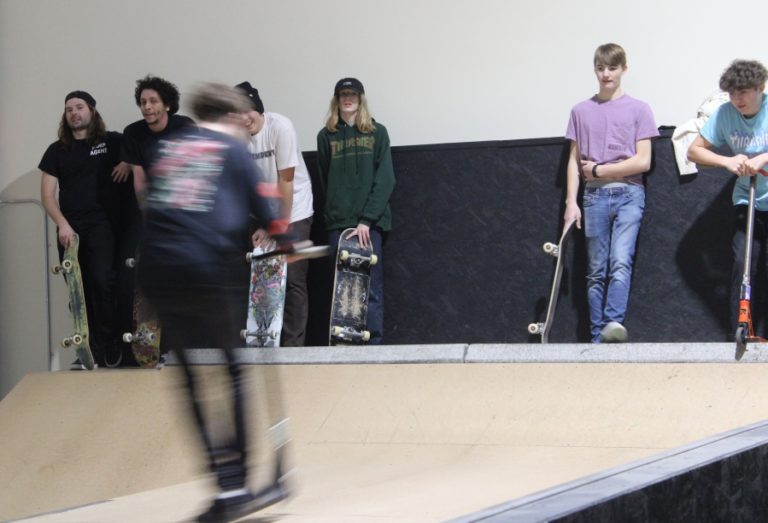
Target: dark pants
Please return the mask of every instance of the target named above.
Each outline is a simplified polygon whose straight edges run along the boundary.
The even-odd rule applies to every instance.
[[[105,222],[89,225],[74,224],[73,228],[79,237],[78,261],[81,269],[90,336],[90,347],[97,363],[104,365],[104,358],[108,345],[115,342],[115,337],[113,288],[115,283],[114,262],[114,237],[109,223]],[[58,242],[59,260],[63,258],[64,248]]]
[[[384,279],[382,250],[383,240],[382,232],[375,228],[371,228],[370,233],[371,241],[373,245],[373,251],[378,257],[378,263],[371,267],[370,287],[367,318],[367,329],[371,334],[371,338],[368,344],[377,345],[382,343],[384,324]],[[337,246],[342,230],[331,230],[329,233],[329,245]]]
[[[287,265],[286,290],[284,316],[281,339],[281,346],[290,347],[303,346],[305,342],[308,311],[307,274],[309,265],[309,260],[304,259]],[[291,224],[297,240],[309,240],[312,217]]]
[[[752,291],[751,295],[752,315],[754,323],[763,325],[768,293],[766,286],[768,280],[766,268],[767,264],[766,253],[768,246],[768,211],[755,211],[755,216],[750,276]],[[743,276],[746,235],[747,206],[740,205],[735,207],[734,231],[732,241],[733,261],[730,298],[730,317],[733,333],[737,327],[739,307],[740,289]]]
[[[247,441],[245,417],[246,399],[241,366],[236,361],[233,349],[243,343],[238,334],[244,323],[247,312],[247,286],[240,288],[220,288],[144,289],[148,298],[157,309],[162,326],[162,336],[168,349],[174,351],[183,367],[192,411],[199,433],[208,456],[210,470],[215,474],[221,491],[243,488],[246,484],[247,468]],[[188,348],[202,345],[221,348],[226,358],[230,381],[231,413],[231,422],[224,428],[220,428],[219,432],[226,432],[213,440],[203,411],[202,392],[188,359]]]

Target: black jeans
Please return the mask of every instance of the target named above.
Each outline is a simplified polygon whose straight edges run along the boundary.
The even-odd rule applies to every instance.
[[[308,310],[307,274],[309,266],[309,260],[305,259],[287,265],[286,290],[284,316],[281,338],[281,346],[290,347],[303,346],[305,342]],[[293,232],[296,236],[296,240],[309,240],[312,221],[311,217],[292,224]]]
[[[161,335],[165,347],[174,351],[183,367],[191,408],[199,433],[208,456],[210,471],[216,474],[219,487],[223,490],[241,489],[246,485],[247,469],[246,398],[241,367],[236,361],[233,349],[242,344],[239,333],[246,323],[248,285],[239,288],[222,288],[212,287],[198,288],[162,289],[144,288],[145,294],[157,309],[162,328]],[[227,361],[227,368],[230,381],[231,421],[222,428],[216,443],[212,439],[207,421],[203,412],[202,393],[188,357],[188,349],[202,346],[222,349]]]
[[[766,255],[768,246],[768,211],[756,211],[753,232],[753,238],[750,277],[752,290],[751,299],[753,323],[756,327],[764,325],[768,292],[768,276]],[[743,276],[746,233],[747,205],[739,205],[734,208],[735,213],[732,243],[733,261],[730,296],[730,316],[733,333],[736,329],[738,320],[740,289]]]
[[[90,347],[97,363],[102,364],[107,345],[115,342],[114,308],[113,293],[115,281],[114,260],[114,238],[110,223],[104,222],[87,225],[77,224],[71,225],[79,237],[78,261],[80,265],[88,319],[88,324],[91,340]],[[64,247],[57,242],[59,259],[63,259]]]

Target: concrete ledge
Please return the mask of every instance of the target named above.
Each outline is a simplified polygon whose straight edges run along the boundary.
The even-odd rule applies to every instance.
[[[752,345],[740,359],[736,359],[735,343],[630,343],[605,345],[583,344],[464,344],[310,347],[260,349],[256,348],[236,349],[241,362],[247,364],[363,364],[464,363],[734,363],[768,363],[768,345]],[[190,361],[196,365],[215,365],[224,363],[223,355],[218,349],[195,349],[190,352]],[[178,362],[173,355],[169,355],[168,364],[177,366]]]
[[[245,364],[402,364],[425,363],[464,363],[468,345],[462,344],[445,345],[353,346],[315,347],[257,348],[243,348],[235,350],[241,363]],[[195,349],[189,351],[189,359],[193,365],[211,365],[224,363],[223,353],[217,349]],[[169,354],[167,365],[178,365],[178,361],[173,354]]]
[[[510,363],[535,362],[586,363],[591,362],[604,363],[768,363],[768,345],[751,345],[739,360],[736,356],[735,343],[638,343],[616,344],[473,344],[469,346],[465,363]]]
[[[455,519],[450,523],[489,522],[594,521],[642,521],[650,519],[665,521],[723,521],[732,518],[745,521],[766,521],[768,506],[764,500],[763,488],[768,478],[768,466],[764,459],[768,451],[768,422],[760,422],[660,454],[656,456],[618,467],[475,513]]]

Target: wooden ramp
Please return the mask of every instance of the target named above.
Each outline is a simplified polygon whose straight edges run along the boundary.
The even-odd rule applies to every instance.
[[[680,363],[446,363],[249,366],[248,371],[255,403],[264,372],[279,372],[293,438],[291,445],[293,498],[244,521],[405,523],[448,520],[692,442],[767,418],[768,364]],[[212,491],[204,476],[196,437],[186,417],[180,369],[171,367],[160,371],[129,370],[35,374],[26,376],[0,404],[0,519],[51,522],[187,521],[204,508]],[[200,366],[210,386],[219,382],[221,367]],[[264,412],[262,397],[256,407]],[[262,452],[269,445],[259,441]]]

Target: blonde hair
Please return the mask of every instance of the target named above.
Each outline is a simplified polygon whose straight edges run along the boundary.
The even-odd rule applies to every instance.
[[[375,124],[368,108],[367,101],[364,93],[359,93],[359,107],[355,119],[355,125],[362,133],[372,133],[375,129]],[[339,98],[335,95],[331,100],[329,108],[328,115],[325,125],[326,129],[330,132],[337,132],[340,118],[339,111]]]

